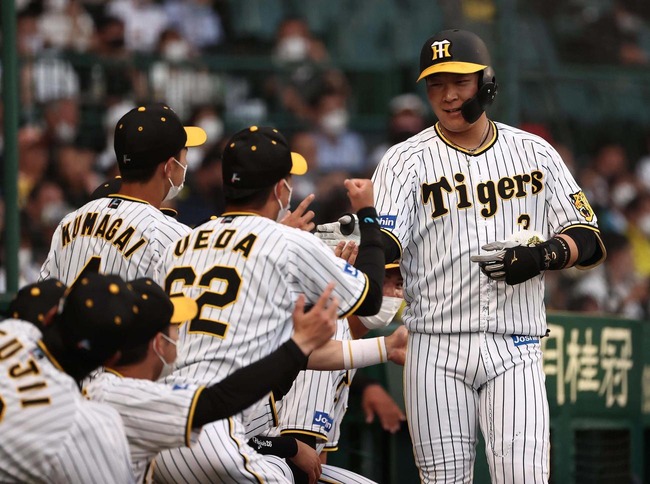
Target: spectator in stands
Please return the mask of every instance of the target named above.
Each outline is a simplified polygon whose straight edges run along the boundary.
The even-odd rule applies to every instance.
[[[57,182],[63,188],[66,201],[72,207],[80,207],[89,201],[90,195],[99,184],[101,180],[93,170],[96,156],[95,152],[88,148],[72,143],[59,146],[55,152],[53,161],[54,177]]]
[[[214,104],[202,104],[195,107],[188,119],[188,125],[201,127],[207,134],[207,140],[205,144],[194,148],[187,153],[188,174],[198,168],[202,163],[207,152],[211,150],[213,146],[219,144],[223,141],[224,129],[224,124],[221,115],[221,109]]]
[[[392,98],[389,104],[389,116],[387,135],[387,139],[376,147],[372,152],[370,156],[369,177],[389,147],[401,142],[418,133],[426,127],[428,122],[425,105],[419,96],[411,93],[405,93]]]
[[[64,50],[72,50],[85,53],[89,48],[94,34],[94,23],[91,17],[80,0],[46,0],[44,3],[45,9],[38,22],[39,31],[46,46]]]
[[[625,212],[627,223],[627,229],[625,233],[631,245],[634,261],[634,265],[637,272],[643,277],[650,278],[650,192],[642,192],[632,200],[627,206]]]
[[[106,12],[111,15],[119,18],[124,22],[125,30],[125,38],[127,49],[134,52],[138,52],[151,53],[155,51],[162,33],[169,25],[169,20],[162,6],[157,2],[153,0],[114,0],[107,3]]]
[[[26,125],[19,130],[18,135],[18,199],[19,207],[24,207],[28,197],[34,187],[43,180],[48,167],[48,147],[41,129],[32,125]]]
[[[210,50],[225,41],[225,36],[220,16],[214,7],[212,0],[167,0],[164,4],[164,9],[168,17],[171,27],[177,29],[186,40],[196,49],[202,51]]]
[[[608,313],[636,319],[642,319],[648,317],[647,311],[650,285],[650,278],[641,276],[637,271],[630,243],[626,236],[613,232],[605,232],[602,236],[608,255],[606,262],[590,272],[589,276],[585,276],[578,281],[572,293],[572,299],[587,295],[597,301],[599,309]]]

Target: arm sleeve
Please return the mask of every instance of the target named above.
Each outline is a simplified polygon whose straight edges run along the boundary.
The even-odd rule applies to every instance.
[[[383,283],[385,275],[384,248],[376,210],[372,207],[367,207],[362,209],[357,213],[361,235],[361,241],[355,267],[365,273],[368,278],[369,288],[364,299],[354,313],[362,316],[378,314],[381,306],[383,294]]]
[[[582,226],[570,227],[562,233],[572,238],[578,248],[578,257],[575,266],[578,268],[587,268],[596,265],[605,258],[606,252],[598,231]]]
[[[193,428],[200,427],[207,423],[231,416],[247,408],[270,392],[281,392],[283,388],[290,387],[297,374],[306,367],[308,359],[293,340],[289,340],[268,356],[248,366],[238,370],[220,382],[203,390],[198,398],[192,424]]]
[[[298,451],[298,445],[296,439],[290,436],[267,437],[263,436],[256,436],[249,439],[248,444],[259,453],[263,455],[273,455],[284,458],[290,458],[295,456]]]

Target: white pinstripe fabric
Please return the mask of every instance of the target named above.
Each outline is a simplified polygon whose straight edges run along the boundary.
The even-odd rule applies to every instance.
[[[189,228],[145,202],[125,197],[107,197],[91,201],[77,210],[65,216],[58,226],[53,236],[48,256],[41,269],[40,279],[57,278],[69,286],[92,257],[101,257],[99,272],[106,274],[117,274],[126,280],[142,277],[158,278],[155,269],[164,250],[175,241],[189,232]],[[122,243],[128,237],[128,242]]]
[[[55,367],[36,345],[42,334],[32,324],[17,320],[6,320],[0,323],[0,395],[0,483],[53,483],[74,482],[114,484],[134,482],[128,446],[123,425],[118,413],[109,406],[87,401],[81,395],[73,379]]]

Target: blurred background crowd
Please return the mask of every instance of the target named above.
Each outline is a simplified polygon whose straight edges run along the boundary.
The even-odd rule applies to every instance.
[[[306,155],[310,174],[295,181],[294,205],[310,192],[317,195],[313,205],[318,223],[334,220],[348,209],[341,181],[350,176],[369,177],[386,149],[434,123],[421,86],[415,84],[420,47],[425,39],[442,28],[458,27],[476,31],[491,48],[501,91],[490,117],[517,125],[546,139],[556,147],[580,183],[598,216],[609,256],[606,263],[585,276],[578,270],[547,274],[547,308],[612,314],[650,320],[650,108],[650,3],[645,0],[354,0],[17,0],[17,46],[20,66],[19,201],[21,214],[20,285],[36,280],[55,227],[64,214],[85,203],[99,183],[117,174],[112,135],[116,121],[130,108],[144,101],[165,101],[189,124],[201,126],[208,134],[208,144],[189,151],[186,187],[175,202],[179,220],[193,226],[222,210],[220,156],[224,139],[249,124],[278,126],[290,139],[293,149]]]

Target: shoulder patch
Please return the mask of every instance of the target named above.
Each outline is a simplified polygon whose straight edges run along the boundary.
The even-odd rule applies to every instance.
[[[587,222],[591,222],[594,217],[594,213],[583,191],[580,191],[569,195],[574,206],[579,212]]]
[[[119,206],[122,202],[122,200],[117,198],[112,198],[109,203],[108,206],[108,208],[115,209],[119,207]]]
[[[381,228],[388,229],[394,229],[396,224],[396,220],[397,216],[395,215],[380,215],[379,218],[379,223]]]

